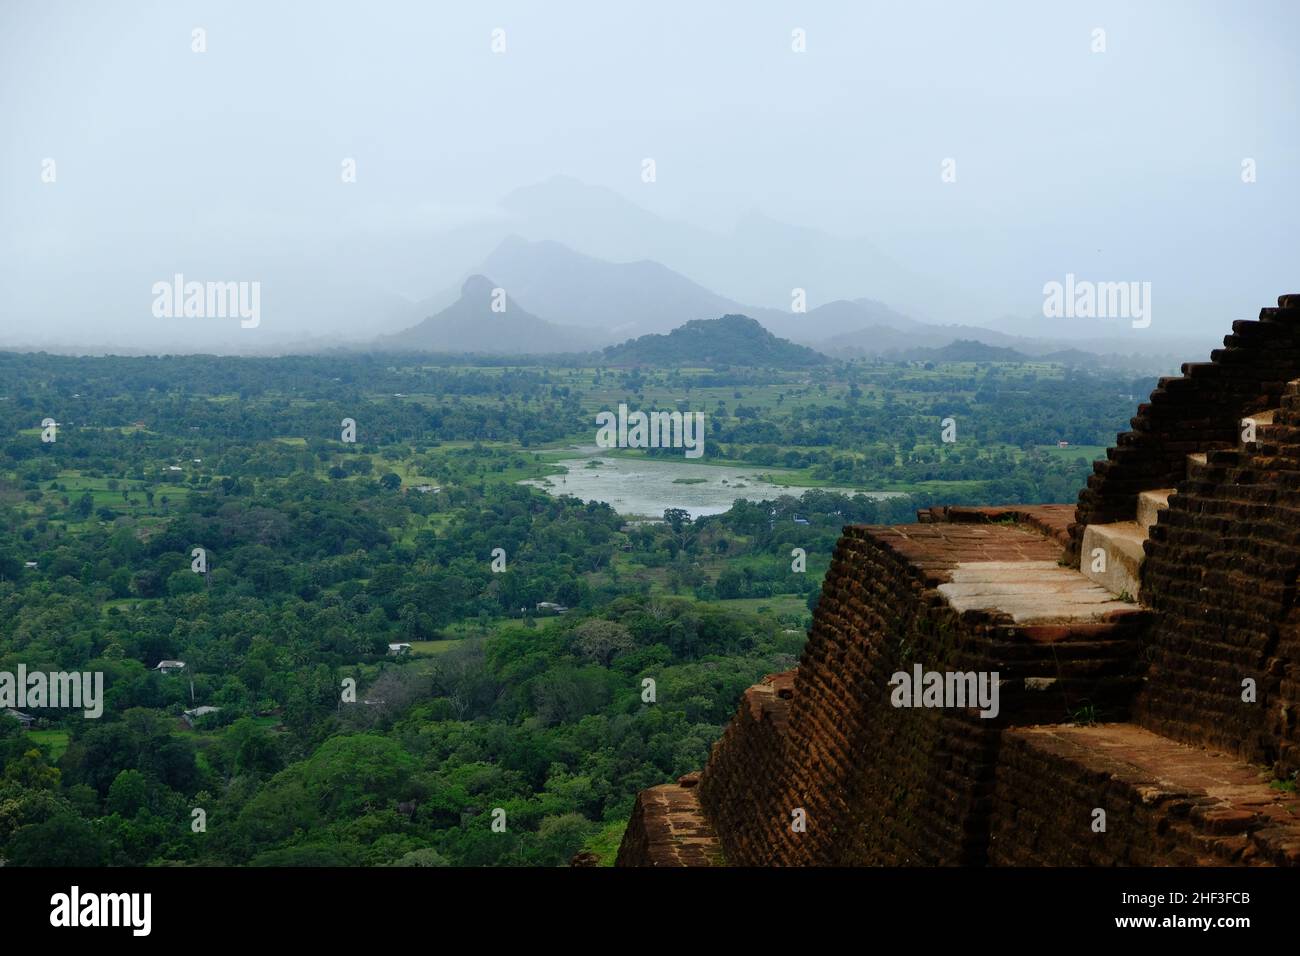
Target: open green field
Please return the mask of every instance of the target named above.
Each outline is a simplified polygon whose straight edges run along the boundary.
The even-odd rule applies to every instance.
[[[27,732],[28,737],[34,742],[49,748],[51,760],[57,762],[66,750],[68,745],[69,735],[66,731],[50,729],[35,729]]]
[[[1107,447],[1099,445],[1076,445],[1072,444],[1062,449],[1056,445],[1050,445],[1036,446],[1043,452],[1058,459],[1070,461],[1082,458],[1089,462],[1106,457]]]
[[[411,655],[426,657],[439,656],[448,652],[461,645],[466,640],[462,638],[437,641],[411,641]]]

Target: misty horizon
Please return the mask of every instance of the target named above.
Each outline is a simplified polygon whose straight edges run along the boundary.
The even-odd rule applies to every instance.
[[[1289,214],[1300,208],[1294,125],[1264,118],[1294,116],[1298,71],[1284,44],[1298,18],[1285,3],[1259,4],[1256,18],[1230,22],[1211,4],[1093,5],[1049,10],[1016,3],[976,12],[936,8],[785,10],[773,4],[699,11],[679,4],[656,16],[586,6],[546,12],[511,3],[474,10],[388,6],[353,16],[349,7],[324,4],[306,17],[251,5],[147,4],[66,15],[69,5],[9,6],[0,16],[0,99],[10,120],[2,137],[0,347],[140,351],[288,351],[371,343],[450,306],[464,280],[482,269],[513,237],[613,264],[652,262],[733,306],[792,312],[792,290],[803,290],[807,308],[864,298],[926,324],[976,326],[1042,339],[1108,338],[1138,350],[1206,341],[1295,283]],[[1084,281],[1151,283],[1154,321],[1142,329],[1044,317],[1044,285],[1073,275]],[[262,317],[254,329],[220,319],[158,318],[150,289],[178,274],[201,281],[259,283]],[[564,313],[517,296],[520,307],[557,326],[583,325]],[[618,341],[620,292],[613,286],[604,341]],[[718,315],[685,309],[662,317],[667,328]]]

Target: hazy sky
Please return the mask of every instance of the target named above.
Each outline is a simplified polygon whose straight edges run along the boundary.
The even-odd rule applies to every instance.
[[[932,318],[973,323],[1040,309],[1042,283],[1072,272],[1098,280],[1151,280],[1159,333],[1219,330],[1300,286],[1300,129],[1297,118],[1299,3],[1279,2],[970,3],[542,2],[511,3],[3,2],[0,12],[0,342],[172,347],[178,328],[152,316],[150,285],[181,270],[189,277],[277,282],[278,334],[365,333],[365,305],[433,295],[482,255],[448,233],[502,220],[498,201],[512,190],[561,174],[610,189],[656,213],[725,234],[749,211],[846,237],[864,237],[908,268],[970,289],[972,313]],[[356,183],[340,182],[343,159],[356,159]],[[657,182],[642,182],[642,158],[655,158]],[[956,159],[956,183],[941,182],[943,159]],[[1242,159],[1257,163],[1257,182],[1241,182]],[[206,30],[206,53],[192,52],[192,29]],[[806,30],[806,53],[791,51],[793,29]],[[1094,27],[1105,30],[1105,53],[1092,53]],[[492,52],[495,28],[505,30],[505,53]],[[45,160],[54,159],[55,182],[41,181]]]

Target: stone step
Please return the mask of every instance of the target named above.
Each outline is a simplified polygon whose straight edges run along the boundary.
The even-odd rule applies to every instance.
[[[1300,865],[1300,795],[1273,786],[1267,771],[1223,754],[1183,745],[1131,723],[1086,726],[1061,725],[1011,729],[1004,734],[990,826],[990,863],[997,865],[1147,866],[1156,865]],[[1106,831],[1093,830],[1098,809],[1105,812]]]
[[[1137,514],[1137,525],[1147,531],[1157,520],[1159,512],[1168,508],[1169,499],[1176,489],[1169,488],[1167,489],[1157,489],[1141,492],[1138,497]]]
[[[1245,415],[1239,422],[1239,443],[1243,449],[1247,445],[1244,437],[1247,433],[1247,428],[1253,423],[1256,443],[1263,440],[1270,431],[1275,422],[1275,418],[1280,409],[1270,409]]]
[[[1135,521],[1086,526],[1082,539],[1080,571],[1088,578],[1114,595],[1136,602],[1139,591],[1141,565],[1145,557],[1143,545],[1147,537],[1147,530]]]
[[[1132,612],[1133,605],[1117,600],[1114,594],[1090,580],[1076,569],[1063,566],[1054,561],[984,561],[961,563],[949,571],[949,580],[936,589],[958,613],[976,610],[1004,612],[1017,624],[1044,624],[1052,622],[1085,623],[1104,619],[1115,612]]]

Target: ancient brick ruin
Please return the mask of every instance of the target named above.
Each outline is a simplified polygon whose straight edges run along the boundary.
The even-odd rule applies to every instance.
[[[937,508],[918,514],[919,524],[843,529],[799,666],[750,688],[702,772],[641,793],[619,853],[618,865],[1300,865],[1300,720],[1300,604],[1300,295],[1288,295],[1254,321],[1239,321],[1208,363],[1183,365],[1182,376],[1163,379],[1090,478],[1075,507]],[[981,717],[976,708],[895,707],[889,679],[920,664],[928,671],[998,672],[1001,705],[995,717]]]

